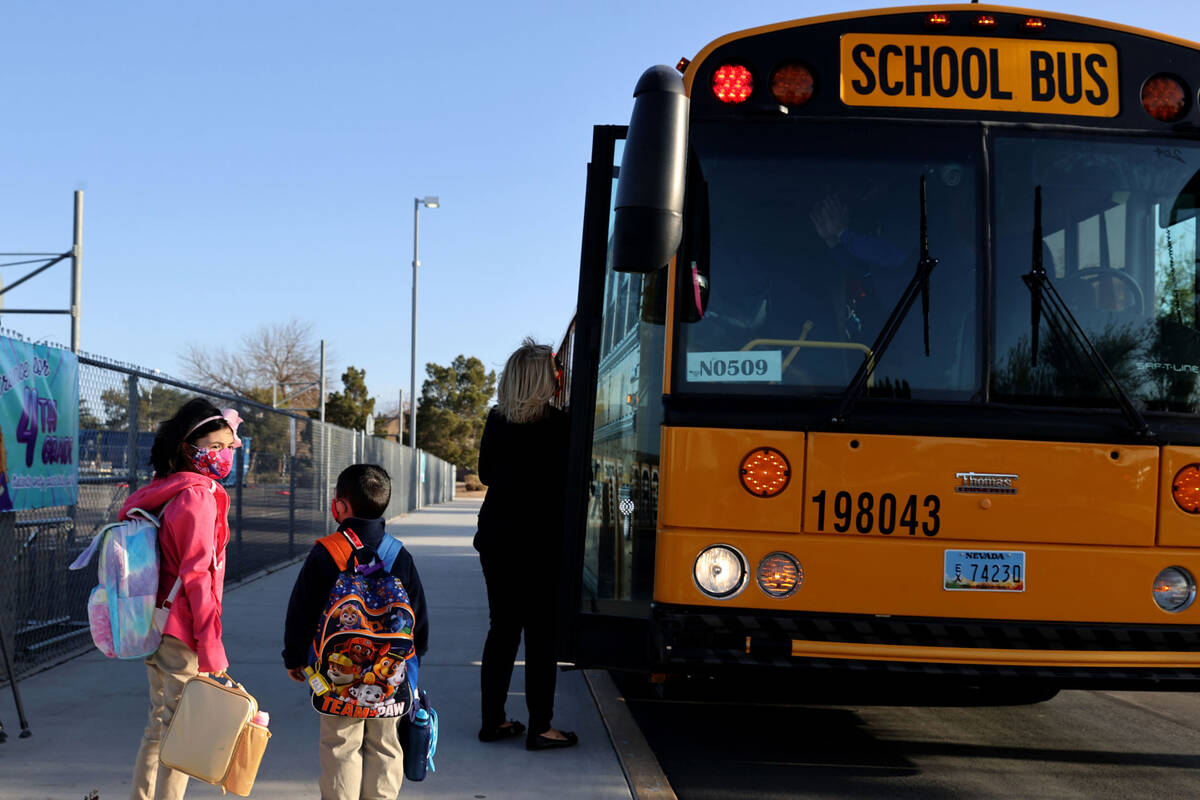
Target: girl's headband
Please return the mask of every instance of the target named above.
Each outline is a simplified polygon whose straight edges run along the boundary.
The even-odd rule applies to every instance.
[[[184,434],[183,439],[186,440],[193,432],[206,423],[219,420],[225,422],[231,430],[233,434],[233,447],[240,447],[243,443],[236,433],[239,426],[243,421],[237,411],[232,408],[226,408],[218,415],[210,416],[201,420],[194,425]]]

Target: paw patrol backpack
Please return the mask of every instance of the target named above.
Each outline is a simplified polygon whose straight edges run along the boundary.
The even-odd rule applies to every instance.
[[[402,544],[386,533],[377,553],[365,546],[354,532],[347,529],[318,540],[330,553],[341,571],[332,588],[317,627],[313,645],[314,669],[324,681],[309,681],[315,690],[312,699],[313,707],[322,714],[355,718],[396,717],[409,713],[413,696],[407,666],[414,655],[413,628],[415,620],[403,582],[389,573]]]

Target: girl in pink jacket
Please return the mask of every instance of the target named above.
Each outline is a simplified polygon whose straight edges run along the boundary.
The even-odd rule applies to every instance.
[[[161,516],[158,605],[163,606],[178,577],[182,586],[170,608],[161,645],[146,660],[149,683],[150,713],[135,765],[131,800],[178,800],[184,796],[188,776],[159,764],[160,742],[177,706],[185,681],[201,672],[222,676],[229,665],[221,640],[221,608],[225,570],[225,550],[229,537],[227,517],[229,497],[219,482],[231,472],[234,448],[241,445],[236,432],[241,419],[233,408],[220,411],[208,401],[197,397],[186,404],[171,418],[160,425],[150,454],[155,476],[150,484],[132,493],[120,511],[121,520],[135,507]]]

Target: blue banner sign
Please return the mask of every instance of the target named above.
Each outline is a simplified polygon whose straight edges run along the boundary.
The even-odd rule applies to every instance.
[[[58,348],[0,337],[0,510],[23,510],[53,506],[75,505],[78,497],[78,428],[79,404],[78,359],[73,353]]]

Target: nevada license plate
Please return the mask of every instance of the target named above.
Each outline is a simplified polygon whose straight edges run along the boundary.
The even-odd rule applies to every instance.
[[[954,591],[1008,591],[1023,592],[1025,588],[1025,553],[1020,551],[960,550],[946,550],[944,562],[944,589]]]

